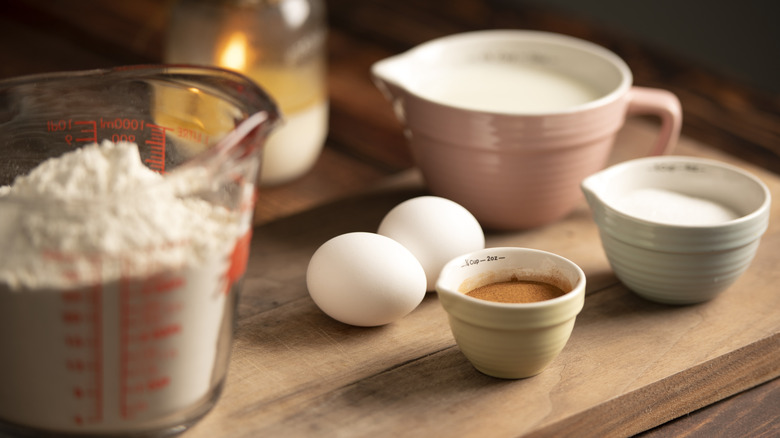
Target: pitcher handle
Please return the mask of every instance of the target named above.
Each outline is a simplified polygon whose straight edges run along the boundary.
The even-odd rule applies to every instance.
[[[661,155],[670,153],[678,141],[682,125],[682,111],[680,102],[676,95],[666,90],[634,86],[628,92],[628,102],[627,115],[651,115],[660,117],[661,125],[658,137],[650,155]]]

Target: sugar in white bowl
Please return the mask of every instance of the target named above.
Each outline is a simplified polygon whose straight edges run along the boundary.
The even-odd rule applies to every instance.
[[[747,269],[755,256],[761,237],[768,227],[771,196],[768,188],[760,179],[738,167],[710,159],[676,156],[662,156],[636,159],[617,164],[585,179],[582,187],[598,228],[605,253],[616,276],[631,290],[649,300],[670,304],[690,304],[709,300],[729,288]]]
[[[644,219],[661,223],[680,225],[710,225],[722,223],[738,218],[739,214],[731,208],[720,203],[703,198],[684,194],[675,191],[655,188],[643,188],[628,193],[617,200],[615,208],[628,214]]]

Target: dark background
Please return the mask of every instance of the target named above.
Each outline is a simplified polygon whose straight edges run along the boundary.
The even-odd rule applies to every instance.
[[[641,41],[659,50],[688,59],[692,63],[719,73],[747,86],[780,95],[780,2],[773,0],[535,0],[504,0],[522,6],[532,6],[558,10],[562,13],[598,24],[602,27]]]

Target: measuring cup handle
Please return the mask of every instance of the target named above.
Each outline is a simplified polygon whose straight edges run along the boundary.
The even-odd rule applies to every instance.
[[[677,144],[682,126],[682,111],[680,102],[676,95],[666,90],[634,86],[629,90],[627,115],[651,115],[660,117],[661,125],[658,137],[650,155],[661,155],[670,153]]]

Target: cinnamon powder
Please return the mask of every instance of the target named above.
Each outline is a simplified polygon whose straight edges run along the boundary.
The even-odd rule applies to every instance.
[[[471,290],[465,295],[485,300],[504,303],[526,303],[542,301],[552,299],[566,294],[563,290],[556,286],[548,283],[526,280],[514,280],[489,284]]]

